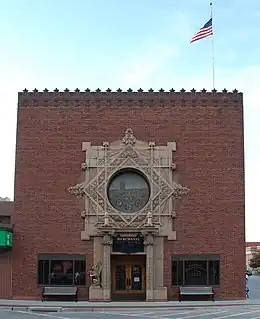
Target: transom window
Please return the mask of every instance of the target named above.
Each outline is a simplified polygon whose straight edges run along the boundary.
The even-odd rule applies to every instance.
[[[123,213],[134,213],[142,209],[147,203],[149,199],[150,195],[150,188],[147,180],[143,174],[137,170],[133,169],[122,169],[113,176],[109,182],[108,187],[108,198],[112,206],[116,209]]]
[[[210,256],[197,255],[197,256],[190,255],[188,256],[174,256],[172,259],[172,285],[177,286],[216,286],[220,284],[220,260],[219,256],[212,255]]]
[[[69,286],[76,285],[86,285],[86,263],[84,255],[62,254],[41,254],[38,258],[38,285],[65,285]]]

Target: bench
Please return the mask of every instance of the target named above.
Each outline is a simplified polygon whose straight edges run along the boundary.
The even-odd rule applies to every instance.
[[[68,296],[73,297],[73,298],[77,303],[78,299],[78,288],[76,287],[57,286],[56,286],[54,287],[43,287],[42,294],[42,301],[47,299],[45,298],[47,297],[51,297],[60,296],[58,297],[64,296]]]
[[[214,301],[214,295],[215,295],[214,291],[212,287],[179,287],[179,300],[181,303],[182,297],[183,296],[209,296],[213,299],[211,300]]]

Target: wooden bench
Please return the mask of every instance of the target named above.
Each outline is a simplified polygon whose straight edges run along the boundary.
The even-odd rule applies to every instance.
[[[214,301],[214,295],[215,295],[214,291],[212,287],[179,287],[179,300],[181,303],[182,297],[183,296],[209,296],[213,299],[211,300]]]
[[[76,287],[58,286],[54,286],[56,287],[43,287],[42,294],[42,302],[44,299],[45,301],[47,297],[51,297],[60,296],[58,297],[64,296],[68,296],[73,297],[76,303],[78,300],[78,288]]]

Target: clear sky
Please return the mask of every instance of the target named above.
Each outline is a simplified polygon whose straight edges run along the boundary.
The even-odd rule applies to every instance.
[[[212,72],[211,39],[209,38],[190,44],[189,40],[199,28],[207,22],[210,16],[210,1],[202,0],[1,0],[0,19],[0,141],[1,148],[0,165],[0,197],[13,197],[13,188],[17,100],[17,92],[25,88],[42,90],[46,87],[50,89],[100,88],[141,88],[168,89],[172,87],[178,90],[182,88],[212,89]],[[216,89],[226,88],[230,90],[236,88],[244,93],[245,141],[246,176],[246,210],[247,240],[260,241],[258,195],[257,187],[260,179],[259,165],[260,161],[259,131],[260,115],[260,44],[259,40],[260,30],[260,0],[214,0],[213,5],[213,20],[215,56]]]

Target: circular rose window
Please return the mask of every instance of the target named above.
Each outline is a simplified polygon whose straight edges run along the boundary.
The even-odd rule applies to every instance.
[[[150,188],[147,180],[143,174],[136,170],[128,169],[130,170],[122,170],[117,173],[113,176],[109,182],[108,187],[108,198],[112,206],[116,209],[122,212],[127,213],[134,213],[142,209],[147,203],[149,199],[150,193]]]

